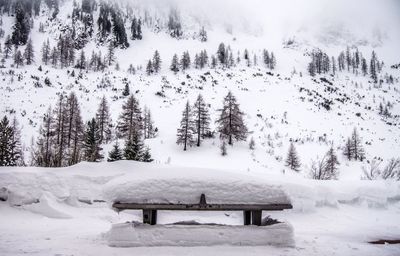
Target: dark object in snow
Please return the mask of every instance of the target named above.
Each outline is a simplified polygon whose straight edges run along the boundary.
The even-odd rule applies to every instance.
[[[267,218],[262,220],[262,210],[275,211],[280,211],[293,208],[291,204],[286,203],[262,204],[207,204],[205,193],[200,196],[199,204],[186,204],[182,203],[176,204],[169,203],[163,204],[156,204],[152,203],[148,204],[142,203],[133,203],[115,202],[112,207],[118,211],[129,210],[143,210],[143,223],[153,225],[157,225],[157,210],[163,210],[204,211],[243,211],[244,225],[256,225],[258,226],[275,224],[280,222]]]
[[[367,243],[374,244],[400,244],[400,239],[394,240],[380,239],[382,240],[371,241]]]

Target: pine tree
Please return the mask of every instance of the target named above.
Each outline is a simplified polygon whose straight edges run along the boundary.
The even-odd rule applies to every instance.
[[[181,122],[180,127],[177,132],[177,144],[180,145],[182,144],[184,146],[183,150],[186,151],[188,146],[193,146],[195,143],[195,139],[194,137],[196,132],[196,128],[194,123],[192,119],[192,111],[189,102],[187,102],[184,110],[183,113]]]
[[[249,148],[250,150],[254,150],[255,148],[255,141],[253,137],[252,137],[249,143]]]
[[[326,156],[325,172],[327,176],[327,179],[337,179],[338,173],[338,165],[340,164],[337,158],[337,156],[333,147],[332,145],[331,147],[327,153]]]
[[[153,75],[154,70],[153,69],[153,64],[151,60],[149,60],[146,67],[146,73],[149,77],[152,73]]]
[[[23,65],[24,61],[23,56],[20,50],[16,50],[14,56],[14,63],[16,66],[18,68]]]
[[[122,150],[120,149],[118,141],[116,141],[116,142],[113,146],[113,148],[111,152],[110,151],[109,156],[107,160],[108,162],[112,162],[119,161],[123,159]]]
[[[201,42],[206,42],[208,39],[207,32],[204,27],[204,26],[200,29],[199,34],[199,38]]]
[[[133,136],[138,134],[143,129],[142,118],[142,114],[140,109],[139,104],[135,97],[131,95],[126,102],[122,107],[122,112],[120,116],[117,128],[120,136],[125,139],[129,142],[131,141]]]
[[[92,120],[87,123],[85,132],[83,145],[84,155],[84,160],[90,162],[97,162],[104,158],[102,154],[101,153],[102,149],[100,145],[100,138],[99,127],[94,117]]]
[[[156,50],[153,56],[153,62],[152,60],[153,69],[155,73],[159,73],[159,72],[161,68],[161,58],[159,52]]]
[[[0,122],[0,166],[15,166],[18,164],[18,160],[21,158],[20,139],[16,121],[14,118],[13,124],[9,124],[11,123],[5,115]]]
[[[80,53],[80,56],[75,67],[81,70],[81,71],[85,69],[86,69],[87,64],[86,59],[85,53],[83,49],[82,49]]]
[[[105,96],[104,95],[99,105],[96,115],[96,121],[99,127],[100,139],[100,143],[106,142],[107,144],[111,139],[111,128],[110,130],[111,123],[111,119],[109,110],[109,106],[107,100]]]
[[[142,162],[148,162],[146,163],[152,162],[154,161],[151,156],[150,149],[147,147],[145,147],[142,157],[142,161],[141,159]]]
[[[351,151],[354,159],[357,160],[363,161],[363,160],[365,156],[364,150],[362,146],[361,138],[359,136],[358,132],[356,128],[354,128],[351,138]]]
[[[222,138],[228,138],[228,145],[233,145],[233,137],[237,140],[246,140],[247,136],[247,128],[245,124],[243,119],[244,113],[240,111],[239,106],[234,95],[230,91],[224,99],[223,108],[219,110],[221,112],[220,117],[217,121],[218,126],[218,130],[220,133]]]
[[[24,52],[24,56],[27,65],[31,65],[34,61],[34,51],[32,41],[33,40],[29,39]]]
[[[365,58],[362,58],[362,63],[361,65],[363,76],[366,76],[368,73],[368,67],[367,62]]]
[[[269,66],[271,70],[274,70],[276,66],[276,59],[274,53],[271,53],[270,66]]]
[[[127,140],[125,145],[124,152],[124,156],[126,160],[141,161],[143,161],[144,157],[144,153],[146,152],[146,149],[141,138],[141,137],[140,133],[136,132],[131,136],[131,138]]]
[[[201,143],[201,138],[202,140],[210,129],[209,127],[210,123],[210,118],[208,108],[202,96],[202,95],[199,94],[193,108],[193,115],[194,121],[196,125],[197,141],[197,146],[199,147]]]
[[[374,52],[373,50],[372,55],[370,62],[370,73],[372,80],[373,78],[374,83],[376,83],[378,82],[377,69],[377,61],[378,63],[375,51]]]
[[[155,130],[154,123],[152,119],[151,112],[147,107],[144,108],[143,127],[144,139],[147,139],[154,138],[156,130],[155,132]]]
[[[36,147],[33,152],[33,161],[32,159],[33,165],[43,167],[52,167],[54,163],[53,159],[54,157],[54,151],[53,151],[55,140],[55,134],[53,130],[55,120],[54,120],[53,116],[53,112],[50,107],[43,118],[43,122],[40,128],[39,133],[40,135],[38,139]]]
[[[287,166],[291,169],[298,172],[301,165],[300,162],[299,158],[297,154],[297,152],[293,143],[294,142],[291,142],[288,153],[287,158],[285,162],[286,162],[286,166]]]
[[[42,57],[42,61],[45,65],[49,65],[48,64],[50,60],[51,49],[49,39],[47,39],[47,41],[43,43],[42,50],[41,49]]]
[[[10,36],[7,36],[7,37],[4,44],[4,58],[7,59],[11,56],[12,50],[12,48],[13,44]]]
[[[352,148],[352,144],[350,138],[348,138],[345,145],[343,150],[343,154],[349,161],[352,160],[353,156]]]
[[[228,56],[226,56],[226,50],[225,45],[224,43],[220,43],[219,48],[218,46],[217,57],[219,62],[223,65],[227,64],[226,63],[226,59],[227,61]]]
[[[107,50],[108,48],[107,55],[107,60],[108,66],[111,66],[113,63],[115,59],[115,51],[113,43],[109,43],[108,47]]]
[[[190,55],[188,51],[185,51],[182,56],[180,66],[181,66],[181,70],[184,71],[190,68],[191,64],[191,62]]]
[[[178,55],[176,54],[174,54],[170,68],[170,70],[174,72],[175,74],[179,72],[179,64]]]

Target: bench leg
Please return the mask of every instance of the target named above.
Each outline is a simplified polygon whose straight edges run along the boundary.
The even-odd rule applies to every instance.
[[[145,224],[156,225],[157,221],[157,210],[151,210],[143,209],[143,223]]]
[[[251,211],[243,211],[244,225],[250,225],[251,223]]]
[[[255,211],[251,211],[251,215],[252,223],[250,224],[254,225],[261,226],[262,218],[262,212],[261,210],[257,210]]]

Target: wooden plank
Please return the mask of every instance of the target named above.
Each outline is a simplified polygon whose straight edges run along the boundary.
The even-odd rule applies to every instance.
[[[113,204],[113,208],[120,211],[125,210],[145,210],[143,209],[152,210],[175,210],[192,211],[190,210],[199,211],[254,211],[258,210],[275,211],[279,211],[293,208],[291,204],[159,204],[127,203],[123,203],[117,202]]]

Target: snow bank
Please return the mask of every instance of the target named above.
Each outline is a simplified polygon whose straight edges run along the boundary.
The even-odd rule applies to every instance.
[[[131,174],[127,174],[115,179],[106,185],[104,194],[109,202],[155,203],[199,203],[200,195],[205,193],[207,203],[234,204],[248,203],[261,204],[268,204],[279,203],[286,204],[290,203],[290,199],[279,184],[262,180],[246,175],[242,175],[221,171],[206,169],[199,169],[175,167],[162,168],[149,165],[149,166],[142,165],[140,170],[136,170]]]
[[[290,247],[294,246],[293,229],[289,224],[281,223],[270,226],[236,226],[214,225],[157,225],[153,226],[134,222],[132,223],[114,224],[107,235],[109,245],[115,247],[129,247],[152,246],[203,246],[226,245],[255,246],[262,246],[269,245]]]

